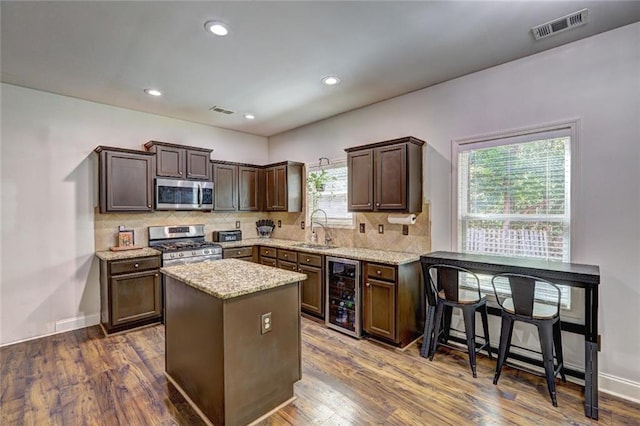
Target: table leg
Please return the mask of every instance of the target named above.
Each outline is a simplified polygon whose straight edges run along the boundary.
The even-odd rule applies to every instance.
[[[597,320],[598,314],[598,294],[597,289],[587,289],[585,300],[585,365],[585,415],[590,418],[598,420],[598,342],[597,344],[598,336]]]

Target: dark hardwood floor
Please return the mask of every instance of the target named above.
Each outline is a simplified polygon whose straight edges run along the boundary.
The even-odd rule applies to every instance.
[[[403,352],[366,340],[356,340],[327,329],[322,325],[303,318],[303,379],[294,386],[297,400],[259,424],[264,425],[362,425],[379,424],[402,425],[453,424],[598,424],[605,425],[640,424],[640,405],[600,393],[600,422],[591,421],[583,415],[582,387],[574,384],[558,382],[558,407],[554,409],[549,399],[544,378],[505,367],[498,387],[492,384],[495,361],[480,355],[478,362],[478,379],[473,379],[468,367],[466,354],[439,348],[433,363],[419,356],[417,344]],[[0,425],[199,425],[204,424],[185,400],[164,377],[164,326],[156,326],[105,338],[100,329],[96,326],[0,348]]]

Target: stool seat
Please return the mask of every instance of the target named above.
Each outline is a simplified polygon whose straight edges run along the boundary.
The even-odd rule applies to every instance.
[[[558,315],[558,310],[555,304],[551,305],[547,303],[537,302],[533,302],[533,311],[530,317],[536,319],[550,319]],[[502,308],[503,310],[512,314],[516,314],[516,311],[514,307],[514,303],[512,298],[506,298],[502,303]]]
[[[458,304],[472,304],[477,303],[480,299],[478,298],[478,294],[477,290],[471,290],[460,288],[458,290],[458,300],[454,301]],[[440,299],[447,300],[444,289],[438,292],[438,298]]]

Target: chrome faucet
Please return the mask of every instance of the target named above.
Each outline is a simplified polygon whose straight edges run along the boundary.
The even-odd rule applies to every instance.
[[[324,231],[324,244],[325,246],[329,244],[332,240],[332,239],[328,233],[327,230],[326,226],[328,221],[328,217],[326,212],[322,209],[317,209],[313,210],[310,216],[311,228],[313,233],[313,229],[314,223],[316,223],[322,227]],[[314,222],[313,215],[318,212],[320,212],[325,215],[324,216],[324,224],[320,222]]]

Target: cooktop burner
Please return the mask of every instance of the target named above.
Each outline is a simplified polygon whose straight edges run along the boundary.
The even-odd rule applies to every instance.
[[[177,242],[165,242],[152,246],[155,248],[164,252],[168,252],[175,251],[195,249],[212,247],[213,248],[220,247],[219,245],[211,242],[205,241],[181,241]]]

